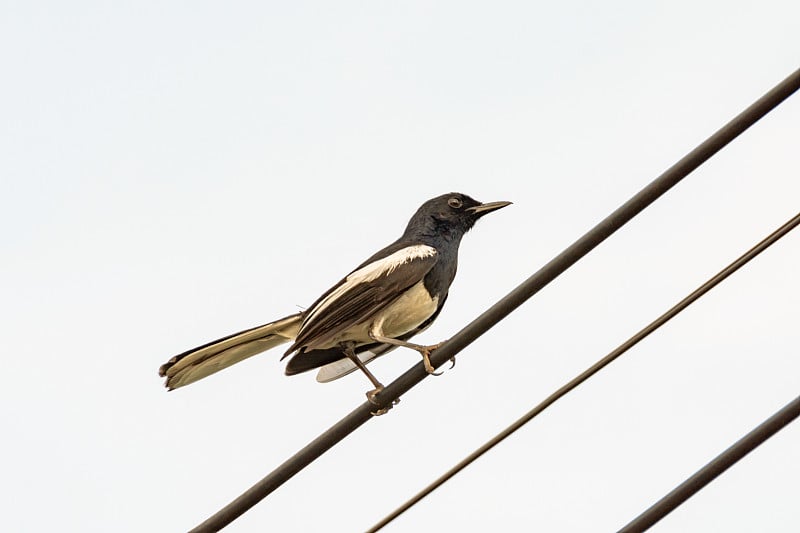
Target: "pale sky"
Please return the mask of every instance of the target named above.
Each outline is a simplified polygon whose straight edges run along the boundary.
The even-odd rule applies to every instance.
[[[358,373],[322,386],[311,373],[287,378],[278,348],[175,392],[166,393],[156,369],[169,357],[210,340],[296,312],[379,248],[394,240],[423,200],[452,191],[515,204],[480,221],[462,243],[458,275],[439,321],[416,340],[432,344],[452,335],[800,65],[800,3],[790,0],[757,2],[151,2],[6,2],[0,10],[0,114],[0,227],[3,360],[0,407],[3,526],[4,531],[182,532],[200,523],[358,405],[371,384]],[[798,212],[800,204],[800,95],[795,95],[460,355],[457,367],[412,389],[388,415],[372,420],[230,526],[226,531],[347,532],[366,529]],[[798,313],[800,234],[795,231],[616,362],[393,523],[386,531],[615,531],[800,393]],[[800,530],[800,424],[785,429],[653,528],[656,532]],[[415,351],[397,350],[371,367],[386,384],[418,361]]]

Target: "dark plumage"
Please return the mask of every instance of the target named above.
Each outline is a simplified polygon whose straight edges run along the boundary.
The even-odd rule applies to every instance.
[[[434,346],[421,346],[409,343],[408,339],[428,327],[441,311],[456,273],[458,249],[462,237],[483,215],[506,206],[509,202],[481,203],[464,194],[451,193],[428,200],[413,215],[401,237],[369,258],[324,294],[305,311],[225,337],[173,357],[159,369],[159,374],[167,378],[166,387],[173,389],[188,384],[281,343],[294,341],[283,357],[291,356],[286,367],[286,374],[291,375],[322,367],[317,378],[321,382],[331,381],[360,367],[379,391],[382,386],[366,368],[365,363],[397,346],[410,347],[422,353],[428,372],[434,372],[427,357]]]

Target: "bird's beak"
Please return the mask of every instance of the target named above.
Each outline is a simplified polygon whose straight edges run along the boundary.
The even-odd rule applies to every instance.
[[[472,212],[475,216],[477,218],[496,210],[500,209],[506,206],[511,205],[512,202],[504,201],[498,201],[494,202],[484,203],[473,207],[467,208],[467,212],[468,211]]]

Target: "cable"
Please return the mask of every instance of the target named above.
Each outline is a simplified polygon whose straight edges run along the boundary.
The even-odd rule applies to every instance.
[[[758,446],[794,420],[800,415],[800,396],[784,407],[711,461],[636,518],[621,529],[619,533],[636,533],[644,531],[649,528],[677,507]]]
[[[439,367],[459,352],[608,237],[705,161],[800,88],[800,69],[798,69],[661,175],[510,293],[457,333],[432,354],[431,361],[434,366]],[[220,530],[268,495],[318,457],[370,419],[376,406],[368,401],[358,407],[238,497],[195,528],[189,533],[202,533]],[[377,407],[386,407],[428,376],[421,361],[404,373],[375,397]]]
[[[800,223],[800,212],[794,217],[702,285],[670,309],[600,360],[556,391],[512,424],[449,470],[371,528],[367,533],[374,533],[385,526],[466,467],[523,426],[550,406],[645,338],[733,273],[785,235]]]

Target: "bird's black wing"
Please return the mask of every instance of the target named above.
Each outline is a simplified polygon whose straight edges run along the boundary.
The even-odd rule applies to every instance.
[[[326,293],[306,311],[304,320],[293,345],[287,350],[286,355],[298,350],[308,351],[325,347],[332,339],[355,325],[368,322],[376,313],[391,303],[407,289],[420,282],[436,263],[438,254],[434,248],[426,245],[412,245],[402,247],[382,258],[370,261],[354,271]]]

